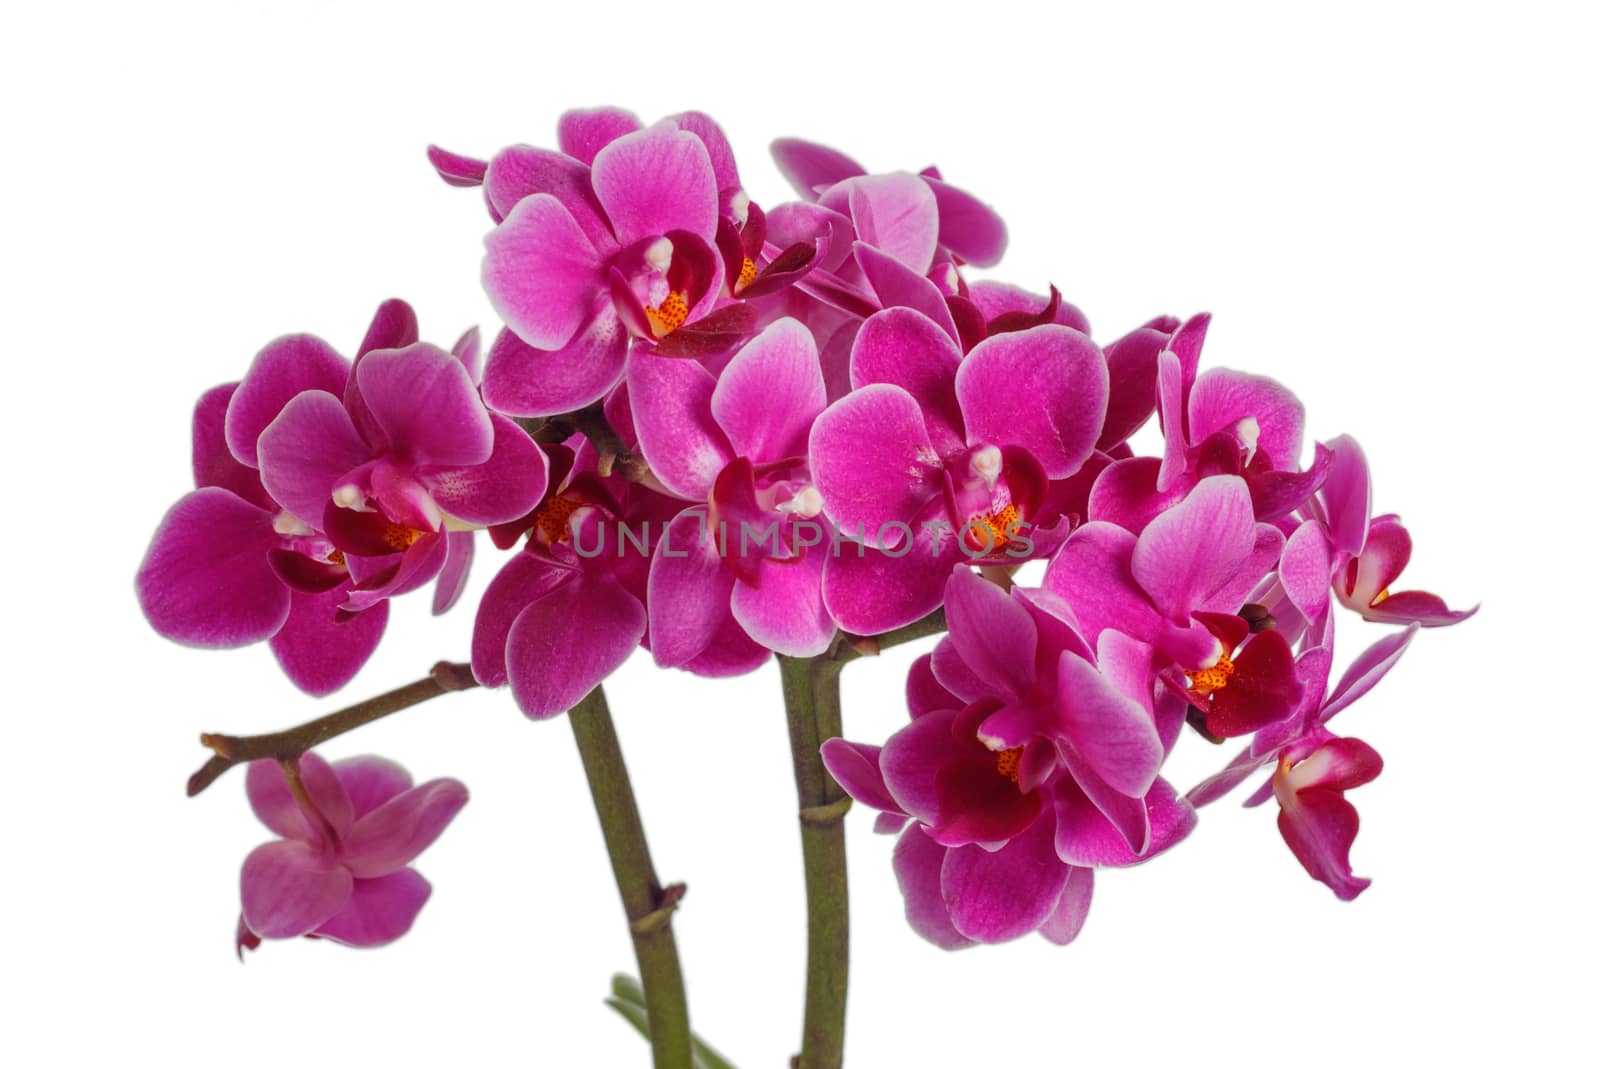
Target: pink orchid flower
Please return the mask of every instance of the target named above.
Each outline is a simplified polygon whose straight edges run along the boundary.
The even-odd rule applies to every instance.
[[[1395,515],[1371,516],[1371,479],[1366,457],[1355,439],[1343,435],[1329,443],[1333,462],[1326,482],[1312,507],[1312,518],[1295,529],[1284,549],[1282,584],[1290,602],[1308,621],[1319,621],[1327,611],[1330,590],[1340,603],[1369,621],[1439,627],[1448,626],[1472,617],[1478,609],[1452,610],[1440,596],[1421,591],[1390,591],[1411,558],[1412,538]]]
[[[809,447],[811,470],[829,519],[865,546],[830,558],[823,571],[824,598],[833,617],[847,630],[871,635],[906,624],[938,607],[951,569],[963,560],[1012,564],[1049,553],[1065,533],[1065,517],[1045,512],[1050,481],[1071,478],[1090,457],[1103,425],[1108,380],[1105,359],[1094,343],[1076,330],[1052,324],[989,337],[964,357],[953,339],[927,316],[908,308],[892,308],[868,318],[854,340],[851,361],[852,392],[829,406],[815,421]]]
[[[310,752],[288,767],[271,760],[252,762],[248,769],[246,788],[254,813],[280,839],[256,848],[245,860],[241,874],[242,913],[238,947],[253,949],[261,940],[313,936],[359,947],[379,946],[394,941],[409,931],[431,892],[431,885],[409,864],[441,834],[468,800],[467,788],[454,779],[438,779],[415,787],[405,769],[380,757],[358,757],[329,764]]]
[[[471,530],[525,515],[544,493],[548,477],[545,456],[514,421],[486,410],[462,357],[421,342],[363,353],[351,368],[342,398],[321,388],[299,392],[285,402],[258,435],[262,483],[295,517],[324,531],[356,583],[342,607],[353,613],[417,588],[445,571],[452,601],[464,579]]]
[[[1165,441],[1163,457],[1127,457],[1110,466],[1095,484],[1089,503],[1089,519],[1113,522],[1136,533],[1206,476],[1224,474],[1239,475],[1248,486],[1256,518],[1269,523],[1289,515],[1312,495],[1327,476],[1330,454],[1319,444],[1311,467],[1303,472],[1298,467],[1304,428],[1304,408],[1291,392],[1271,379],[1220,368],[1198,373],[1200,355],[1211,317],[1202,313],[1183,323],[1169,339],[1157,362],[1158,405]]]
[[[837,631],[822,596],[822,574],[831,552],[831,528],[819,518],[822,499],[812,483],[806,452],[808,435],[826,400],[818,354],[811,333],[794,319],[780,319],[746,343],[717,377],[690,360],[636,360],[627,373],[633,423],[652,474],[671,492],[702,505],[680,513],[656,547],[650,575],[651,644],[658,665],[688,666],[726,631],[731,617],[760,647],[798,658],[825,651]],[[763,656],[744,667],[754,668],[765,660]]]

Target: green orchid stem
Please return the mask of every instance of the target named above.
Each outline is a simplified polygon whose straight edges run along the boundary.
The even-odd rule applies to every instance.
[[[694,1063],[685,989],[670,917],[685,889],[679,884],[663,888],[657,878],[627,771],[602,687],[597,687],[568,713],[628,922],[643,988],[655,1069],[692,1069]]]
[[[838,732],[839,704],[839,665],[822,658],[779,658],[797,791],[808,915],[807,934],[807,974],[801,1050],[794,1063],[800,1069],[838,1069],[842,1065],[849,964],[848,885],[843,821],[844,807],[830,808],[844,796],[821,762],[820,747],[822,740]]]
[[[807,975],[801,1050],[792,1062],[796,1069],[839,1069],[843,1061],[849,966],[849,906],[844,821],[851,800],[827,772],[819,750],[824,740],[843,736],[840,677],[845,664],[884,649],[943,632],[947,627],[942,609],[897,630],[872,638],[840,638],[828,652],[815,658],[778,657],[788,723],[797,794],[807,902]]]

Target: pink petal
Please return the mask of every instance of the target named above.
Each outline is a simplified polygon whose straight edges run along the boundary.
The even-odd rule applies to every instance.
[[[1113,523],[1135,534],[1141,533],[1151,520],[1183,499],[1195,484],[1191,478],[1179,477],[1164,492],[1156,489],[1161,460],[1154,457],[1129,457],[1114,462],[1104,469],[1094,483],[1088,502],[1088,515],[1091,520]]]
[[[1214,367],[1198,377],[1191,391],[1188,404],[1189,440],[1198,444],[1217,432],[1234,430],[1242,420],[1253,419],[1257,425],[1256,450],[1264,453],[1277,470],[1298,470],[1304,424],[1304,408],[1292,392],[1272,379]]]
[[[1208,594],[1228,581],[1250,555],[1255,544],[1255,519],[1246,485],[1236,476],[1213,476],[1198,483],[1185,500],[1154,519],[1139,537],[1131,559],[1131,572],[1158,609],[1172,622],[1183,623]]]
[[[354,947],[374,947],[391,943],[408,932],[431,893],[431,884],[413,869],[402,869],[378,878],[355,880],[349,901],[340,911],[316,928],[314,935]]]
[[[1371,486],[1368,464],[1359,444],[1349,436],[1338,436],[1327,443],[1333,457],[1327,479],[1322,488],[1322,496],[1335,549],[1353,556],[1361,555],[1366,541],[1368,520],[1371,516]]]
[[[946,581],[952,570],[965,559],[947,530],[942,537],[933,528],[914,529],[913,540],[890,553],[868,548],[858,555],[857,547],[839,541],[824,567],[823,597],[830,614],[841,628],[856,634],[875,635],[903,626],[925,617],[941,604]]]
[[[319,529],[334,490],[342,478],[372,458],[372,451],[359,434],[339,398],[323,391],[310,391],[296,395],[262,433],[259,440],[262,480],[271,496],[303,522]]]
[[[1060,655],[1057,700],[1062,732],[1100,778],[1113,788],[1128,796],[1143,796],[1154,781],[1165,754],[1152,717],[1139,702],[1119,692],[1093,665],[1071,652]]]
[[[968,568],[955,568],[945,587],[945,600],[950,639],[955,651],[971,672],[986,685],[986,695],[1012,702],[1035,684],[1035,653],[1038,641],[1037,627],[1027,609],[998,587]]]
[[[141,607],[152,627],[165,637],[189,645],[213,648],[234,648],[258,642],[276,633],[290,614],[290,593],[269,564],[268,551],[282,541],[273,528],[273,515],[221,488],[207,487],[181,497],[159,524],[137,573],[136,586]]]
[[[1290,601],[1308,620],[1318,620],[1327,609],[1330,601],[1333,564],[1333,551],[1326,528],[1315,520],[1302,523],[1286,541],[1279,566],[1279,578]]]
[[[272,501],[261,484],[259,474],[252,468],[240,463],[228,449],[225,430],[226,414],[238,383],[218,386],[206,392],[196,404],[192,421],[192,467],[196,488],[220,487],[263,509],[276,512],[276,503]]]
[[[1096,643],[1102,631],[1113,628],[1148,641],[1161,622],[1132,575],[1131,562],[1138,543],[1133,533],[1109,523],[1091,522],[1075,530],[1047,567],[1042,586],[1067,602],[1071,607],[1086,641]]]
[[[1351,901],[1370,885],[1370,879],[1353,877],[1349,853],[1359,829],[1359,816],[1356,808],[1337,791],[1321,788],[1312,788],[1291,795],[1278,815],[1278,827],[1287,845],[1311,876],[1330,887],[1341,900]]]
[[[1188,443],[1182,399],[1185,386],[1179,357],[1169,349],[1159,354],[1157,368],[1157,388],[1158,408],[1164,439],[1163,455],[1156,481],[1156,490],[1165,491],[1171,488],[1186,471],[1188,456]]]
[[[577,581],[576,571],[524,550],[515,554],[488,585],[479,604],[474,625],[471,656],[474,676],[485,687],[501,686],[507,682],[506,649],[508,636],[516,620],[527,607],[563,583]]]
[[[711,397],[711,411],[726,435],[735,455],[747,457],[757,463],[805,455],[810,427],[827,402],[816,343],[809,329],[793,318],[782,318],[768,326],[746,344],[725,367]]]
[[[541,416],[575,411],[601,398],[621,380],[625,369],[629,342],[628,333],[617,314],[609,292],[597,290],[576,333],[564,346],[551,350],[533,348],[508,329],[500,332],[490,349],[484,370],[482,391],[485,402],[499,412],[521,416]]]
[[[1096,447],[1108,450],[1125,441],[1153,414],[1157,401],[1157,369],[1159,356],[1171,335],[1166,332],[1145,325],[1107,345],[1104,350],[1108,366],[1109,386],[1106,420]]]
[[[965,432],[955,386],[957,370],[963,356],[948,332],[922,313],[907,307],[891,307],[866,319],[857,333],[850,351],[850,383],[853,389],[880,382],[895,385],[909,393],[921,407],[932,444],[942,455],[958,451],[965,443]]]
[[[1040,928],[1040,934],[1056,945],[1066,945],[1075,940],[1087,918],[1093,891],[1093,870],[1086,868],[1073,868],[1057,902],[1055,909]]]
[[[878,765],[879,747],[852,743],[840,738],[833,738],[823,741],[820,754],[829,773],[854,800],[883,812],[898,814],[902,812],[888,791]]]
[[[1005,224],[994,210],[971,194],[938,179],[923,177],[924,181],[934,195],[938,218],[937,242],[976,267],[991,267],[999,262],[1008,243]]]
[[[446,533],[446,559],[437,579],[432,605],[432,615],[442,615],[455,605],[464,591],[470,574],[470,568],[475,552],[475,531],[451,531]]]
[[[904,898],[907,921],[917,934],[942,949],[952,950],[971,945],[972,941],[953,927],[942,887],[942,869],[949,850],[931,839],[920,825],[911,825],[900,837],[894,849],[893,866],[900,890]]]
[[[1076,472],[1090,456],[1103,425],[1108,389],[1108,375],[1104,355],[1087,337],[1067,327],[1046,325],[990,337],[974,348],[959,368],[956,387],[970,443],[985,442],[998,445],[1019,445],[1029,450],[1052,478],[1064,478]]]
[[[826,651],[836,634],[835,624],[825,605],[822,590],[822,576],[829,553],[826,543],[810,548],[800,559],[780,560],[767,559],[759,563],[760,582],[757,586],[738,581],[733,587],[731,605],[733,615],[753,640],[779,654],[794,657],[814,657]]]
[[[522,428],[504,416],[494,415],[491,420],[492,451],[485,461],[473,465],[428,471],[424,477],[434,502],[449,515],[469,523],[486,526],[515,520],[529,513],[546,493],[548,478],[548,459]]]
[[[819,189],[831,186],[847,178],[865,174],[865,169],[853,159],[831,148],[800,139],[780,138],[772,142],[770,149],[779,170],[804,200],[815,200]]]
[[[938,206],[933,192],[921,177],[901,172],[849,178],[832,187],[819,199],[823,206],[850,215],[860,240],[899,261],[916,274],[925,275],[931,266],[938,236]]]
[[[592,164],[597,153],[607,145],[625,135],[642,129],[642,123],[632,112],[616,107],[599,107],[591,109],[573,109],[563,113],[558,120],[557,137],[561,151],[586,164]]]
[[[532,719],[545,719],[570,709],[621,664],[638,645],[646,630],[646,608],[611,576],[584,576],[581,580],[560,586],[523,611],[512,625],[506,644],[506,661],[512,693],[522,711]]]
[[[623,246],[675,230],[686,230],[709,242],[715,238],[718,215],[717,181],[705,145],[698,137],[667,122],[620,137],[606,145],[594,157],[592,175],[593,188],[609,219],[618,243]]]
[[[310,822],[289,789],[283,769],[277,761],[268,759],[250,762],[246,769],[246,791],[253,813],[274,833],[284,838],[320,844],[322,836],[321,824]],[[353,803],[336,769],[315,753],[305,753],[298,759],[301,780],[318,812],[332,825],[336,834],[344,834],[354,821]]]
[[[1366,694],[1389,672],[1408,648],[1420,625],[1413,625],[1400,632],[1381,638],[1355,658],[1322,706],[1318,721],[1324,723]]]
[[[1027,831],[993,853],[975,844],[949,850],[941,870],[941,885],[953,927],[962,934],[979,942],[995,943],[1017,938],[1038,929],[1051,916],[1073,870],[1059,861],[1055,853],[1053,820],[1041,818]]]
[[[692,501],[708,501],[715,479],[736,455],[712,412],[716,379],[696,361],[643,355],[629,362],[627,381],[639,446],[655,477],[668,491]]]
[[[554,351],[567,345],[590,315],[593,296],[605,288],[599,254],[571,213],[550,194],[536,194],[522,199],[486,240],[487,252],[483,267],[483,282],[492,305],[511,330],[530,346]]]
[[[438,779],[407,790],[384,803],[358,820],[343,841],[340,857],[345,866],[358,878],[374,878],[393,872],[409,864],[440,835],[468,800],[467,789],[454,779]]]
[[[466,368],[451,353],[423,342],[404,349],[376,351],[364,357],[355,371],[360,392],[383,438],[370,444],[412,464],[457,467],[483,464],[491,455],[496,432]]]
[[[596,250],[607,252],[615,248],[614,237],[591,187],[589,166],[563,154],[519,144],[502,150],[489,163],[484,182],[485,193],[494,217],[502,221],[523,199],[538,194],[549,194],[562,204]]]
[[[647,605],[650,625],[650,648],[657,664],[663,667],[684,667],[706,650],[731,617],[730,603],[735,582],[732,573],[722,565],[704,508],[687,509],[672,520],[656,544],[649,573]]]
[[[857,241],[853,248],[855,259],[882,308],[903,307],[914,309],[927,317],[954,341],[959,341],[960,335],[947,302],[936,286],[922,274],[887,252],[879,249],[868,243]]]
[[[1134,865],[1158,855],[1188,836],[1197,823],[1194,807],[1188,799],[1178,795],[1165,779],[1155,781],[1142,803],[1149,813],[1150,835],[1148,847],[1143,853],[1135,853],[1121,835],[1075,783],[1065,779],[1058,784],[1055,802],[1055,849],[1059,858],[1067,863],[1089,867],[1118,867]]]
[[[290,612],[284,626],[270,639],[270,647],[289,679],[304,692],[319,697],[335,692],[351,681],[375,651],[385,631],[388,613],[387,603],[381,603],[365,611],[341,617],[339,611],[350,592],[347,584],[319,593],[293,592]]]
[[[934,711],[945,710],[959,711],[965,703],[949,691],[933,673],[933,654],[924,654],[914,661],[908,673],[906,687],[908,706],[913,719]]]
[[[392,760],[372,755],[365,755],[335,761],[331,767],[350,800],[354,819],[358,819],[413,787],[412,777],[407,770]]]
[[[320,390],[342,397],[349,371],[349,363],[321,339],[305,334],[282,337],[270,343],[259,352],[229,403],[225,432],[229,449],[240,462],[250,467],[261,467],[257,453],[257,440],[266,427],[275,420],[290,399],[306,390]]]
[[[286,840],[261,845],[247,857],[240,876],[244,920],[249,929],[262,938],[291,938],[311,932],[346,906],[352,894],[353,878],[348,870],[300,840]]]
[[[928,824],[942,823],[942,806],[935,782],[937,771],[955,757],[955,743],[952,737],[952,726],[958,714],[953,710],[946,712],[935,712],[919,717],[889,737],[879,755],[879,768],[887,789],[900,810]]]
[[[923,505],[942,490],[943,467],[929,439],[921,411],[914,397],[895,385],[869,385],[832,404],[816,420],[809,440],[812,476],[824,500],[825,511],[845,532],[862,537],[870,547],[903,546],[905,534],[885,525],[915,521]]]

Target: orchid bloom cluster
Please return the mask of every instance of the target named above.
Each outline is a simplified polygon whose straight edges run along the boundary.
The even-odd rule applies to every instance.
[[[905,688],[910,721],[881,744],[819,736],[826,771],[898,839],[892,858],[913,930],[943,948],[1004,941],[1033,932],[1065,944],[1083,927],[1097,868],[1139,865],[1185,841],[1200,809],[1258,773],[1264,780],[1246,804],[1276,801],[1280,834],[1305,870],[1346,900],[1367,888],[1349,861],[1358,821],[1347,793],[1380,773],[1378,752],[1329,725],[1391,669],[1417,633],[1470,617],[1430,593],[1396,590],[1412,547],[1398,516],[1375,515],[1367,457],[1349,436],[1307,445],[1304,406],[1284,385],[1202,360],[1210,316],[1159,317],[1105,341],[1056,289],[970,277],[999,263],[1008,235],[996,212],[935,170],[875,172],[820,144],[780,139],[772,151],[798,198],[762,206],[747,191],[722,128],[699,112],[648,123],[606,107],[564,114],[553,147],[511,146],[485,160],[430,148],[430,162],[449,185],[481,189],[489,217],[481,284],[504,325],[485,347],[471,329],[449,348],[423,341],[410,305],[385,302],[350,357],[306,334],[270,341],[238,380],[203,394],[192,420],[195,487],[162,520],[137,577],[139,600],[156,631],[186,645],[225,649],[265,641],[299,689],[324,696],[352,680],[384,635],[389,600],[431,585],[436,614],[459,601],[476,555],[491,552],[496,572],[476,606],[470,672],[537,720],[569,711],[642,646],[659,666],[715,677],[753,672],[773,658],[826,659],[935,620],[947,634],[912,666]],[[330,764],[311,756],[252,764],[247,783],[257,814],[280,837],[244,863],[240,944],[304,934],[369,946],[405,932],[428,892],[408,863],[460,810],[466,791],[450,779],[415,788],[401,769],[376,757]],[[1187,792],[1164,775],[1170,753],[1187,736],[1244,748],[1215,775]],[[1364,648],[1332,685],[1336,608],[1392,629]]]

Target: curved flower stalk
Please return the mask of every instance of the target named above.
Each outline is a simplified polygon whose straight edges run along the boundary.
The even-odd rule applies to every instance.
[[[436,613],[461,599],[475,554],[500,554],[475,611],[470,666],[443,662],[426,678],[273,736],[202,735],[214,755],[189,781],[194,794],[240,764],[257,813],[281,837],[251,854],[242,879],[241,946],[303,934],[368,947],[408,931],[430,890],[409,864],[461,809],[466,790],[451,779],[414,787],[400,767],[374,757],[327,763],[310,751],[361,725],[453,690],[503,687],[530,720],[569,715],[634,942],[643,993],[620,983],[611,1002],[648,1038],[657,1067],[726,1065],[692,1034],[671,922],[684,888],[657,880],[601,685],[640,648],[659,666],[719,678],[778,662],[793,761],[807,904],[807,977],[796,1066],[838,1069],[843,1059],[850,948],[844,820],[853,801],[875,809],[914,933],[948,950],[1039,935],[1060,945],[1081,937],[1100,869],[1141,866],[1198,837],[1199,810],[1256,776],[1247,807],[1276,801],[1278,833],[1307,874],[1347,901],[1370,888],[1350,863],[1360,821],[1350,795],[1384,767],[1374,746],[1331,729],[1331,720],[1373,689],[1420,633],[1470,618],[1430,592],[1398,589],[1413,539],[1395,515],[1377,511],[1367,457],[1347,434],[1309,442],[1309,409],[1284,382],[1208,363],[1211,315],[1158,316],[1097,341],[1087,316],[1045,280],[967,277],[999,265],[1010,235],[994,210],[932,169],[873,173],[833,148],[785,138],[771,147],[798,200],[757,203],[721,126],[699,111],[652,122],[603,106],[561,115],[552,147],[513,145],[480,159],[431,147],[428,159],[448,185],[481,189],[490,215],[481,282],[503,323],[483,355],[474,330],[448,350],[422,342],[411,307],[386,301],[350,361],[315,337],[291,334],[266,346],[243,377],[205,393],[192,416],[194,487],[162,518],[135,581],[140,604],[157,632],[188,645],[227,649],[266,640],[297,687],[323,695],[350,681],[382,637],[390,599],[433,583]],[[841,669],[897,643],[939,635],[905,680],[907,721],[883,740],[845,730]],[[1172,786],[1169,759],[1188,736],[1243,749],[1186,795]],[[1373,642],[1330,685],[1340,615],[1403,628]],[[1154,417],[1160,434],[1142,455],[1138,431]],[[665,759],[718,761],[703,745]]]

